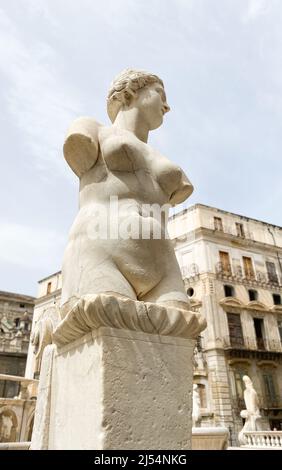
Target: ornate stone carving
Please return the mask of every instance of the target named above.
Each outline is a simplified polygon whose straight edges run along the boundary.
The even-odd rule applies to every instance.
[[[174,307],[168,307],[148,302],[134,301],[130,299],[118,297],[111,295],[102,294],[100,295],[88,295],[81,298],[77,302],[66,316],[57,327],[53,334],[53,341],[59,346],[69,343],[87,333],[92,329],[96,329],[102,327],[121,328],[134,331],[141,331],[147,333],[186,338],[196,338],[205,325],[205,321],[201,315],[197,313]]]

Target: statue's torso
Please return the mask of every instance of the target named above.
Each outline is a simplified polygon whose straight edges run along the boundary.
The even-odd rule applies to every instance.
[[[62,304],[74,295],[83,295],[87,293],[113,291],[122,293],[129,296],[128,287],[123,290],[125,279],[134,287],[134,295],[142,296],[142,293],[149,291],[163,279],[167,273],[173,273],[175,283],[183,289],[181,276],[174,251],[166,232],[166,217],[160,217],[160,207],[168,203],[174,192],[180,187],[183,176],[183,171],[149,146],[138,139],[130,132],[118,129],[113,126],[109,128],[100,126],[98,136],[98,155],[94,165],[80,177],[80,208],[71,230],[63,264],[63,277]],[[141,230],[135,238],[131,237],[133,225],[136,229],[142,225],[142,231],[145,223],[146,229],[146,237]],[[152,212],[143,205],[157,205],[156,212]],[[131,233],[127,236],[127,225]],[[120,233],[123,226],[123,235]],[[180,295],[186,298],[185,294]]]
[[[112,127],[101,127],[99,134],[99,155],[96,163],[89,171],[82,176],[80,186],[80,207],[93,202],[108,203],[113,194],[120,199],[133,200],[141,204],[152,204],[156,203],[162,205],[168,203],[170,196],[178,188],[182,175],[181,169],[164,157],[150,146],[142,142],[130,132],[116,128]]]

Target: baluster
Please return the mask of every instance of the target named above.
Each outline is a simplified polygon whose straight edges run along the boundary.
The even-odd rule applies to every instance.
[[[270,437],[270,445],[271,447],[275,447],[276,446],[275,435],[271,434]]]

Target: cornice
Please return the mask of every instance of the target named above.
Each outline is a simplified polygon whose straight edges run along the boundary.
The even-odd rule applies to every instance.
[[[200,227],[196,229],[180,236],[172,239],[174,246],[177,247],[177,246],[186,243],[184,242],[190,243],[201,239],[205,239],[209,241],[218,243],[221,241],[228,242],[231,246],[234,245],[250,249],[251,247],[254,251],[261,250],[264,252],[267,251],[277,254],[278,251],[282,255],[282,247],[277,246],[270,244],[265,243],[255,240],[248,238],[241,237],[227,233],[223,231],[215,230],[210,229],[206,227]]]

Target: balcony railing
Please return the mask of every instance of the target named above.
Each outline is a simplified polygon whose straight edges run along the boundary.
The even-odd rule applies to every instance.
[[[251,272],[245,274],[241,266],[228,263],[217,262],[215,265],[215,271],[218,278],[224,280],[231,280],[237,282],[245,283],[251,286],[259,286],[263,287],[276,289],[282,286],[278,283],[270,282],[266,273],[256,270],[255,274]]]
[[[282,352],[282,345],[281,341],[277,340],[259,338],[251,337],[235,337],[227,335],[223,339],[223,345],[225,349],[232,349],[253,350],[275,352]]]
[[[278,396],[261,396],[260,394],[259,399],[259,408],[262,410],[282,409],[282,401],[280,397]],[[238,396],[232,398],[232,407],[237,413],[239,415],[241,410],[245,409],[246,405],[243,397],[238,397]]]
[[[245,431],[244,436],[247,443],[241,447],[245,448],[266,448],[277,449],[282,450],[282,431]]]
[[[281,398],[277,395],[275,396],[265,396],[260,398],[261,408],[265,409],[280,408],[278,409],[282,408],[282,402]]]

